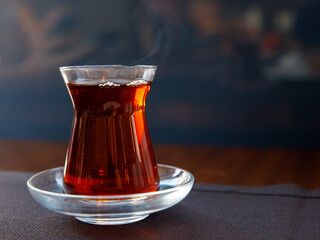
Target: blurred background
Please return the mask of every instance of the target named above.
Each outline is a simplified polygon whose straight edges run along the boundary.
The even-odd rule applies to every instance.
[[[72,119],[72,105],[58,68],[65,65],[118,64],[134,65],[139,64],[155,64],[159,67],[147,101],[147,117],[151,137],[154,143],[232,146],[292,147],[315,148],[320,146],[320,2],[316,0],[291,1],[287,0],[222,0],[124,0],[110,1],[58,0],[54,1],[44,0],[0,0],[0,139],[68,140],[70,134]]]

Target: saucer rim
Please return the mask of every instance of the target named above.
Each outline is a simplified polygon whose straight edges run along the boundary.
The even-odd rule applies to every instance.
[[[117,200],[133,198],[137,198],[148,197],[176,192],[177,190],[188,187],[192,188],[195,180],[194,176],[188,171],[181,168],[165,164],[157,164],[158,167],[163,167],[178,170],[187,174],[188,177],[187,182],[170,188],[161,190],[157,190],[153,192],[140,193],[134,194],[107,195],[80,195],[76,194],[58,193],[40,189],[32,185],[31,182],[40,175],[50,171],[56,171],[65,168],[62,166],[45,170],[35,174],[28,179],[27,182],[28,189],[48,196],[52,196],[56,197],[65,198],[81,199],[94,200],[98,199],[101,200],[112,200],[117,199]],[[160,186],[162,180],[160,179]]]

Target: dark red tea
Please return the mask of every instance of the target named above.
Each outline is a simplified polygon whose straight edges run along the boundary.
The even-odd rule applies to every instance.
[[[67,86],[74,105],[73,133],[67,153],[67,158],[64,175],[64,188],[67,193],[93,195],[107,195],[140,193],[154,191],[158,188],[159,180],[156,164],[148,131],[145,116],[145,100],[150,88],[150,83],[142,80],[142,83],[136,80],[137,84],[115,84],[110,82],[93,85],[88,84],[84,85],[74,84],[68,83]]]

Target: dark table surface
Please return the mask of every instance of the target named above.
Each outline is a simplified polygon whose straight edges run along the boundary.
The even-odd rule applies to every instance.
[[[167,145],[155,146],[155,153],[158,162],[181,167],[188,170],[194,174],[197,181],[189,195],[181,202],[171,208],[152,214],[142,221],[126,225],[116,226],[99,226],[82,223],[73,217],[52,212],[36,203],[28,192],[26,184],[27,179],[35,172],[63,165],[67,142],[6,141],[2,140],[0,146],[0,239],[151,239],[227,239],[232,240],[269,239],[320,239],[320,150],[312,150],[264,149],[248,148],[232,148],[189,146],[171,146]]]

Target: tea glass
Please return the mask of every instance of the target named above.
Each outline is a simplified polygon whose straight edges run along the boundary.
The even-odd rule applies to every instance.
[[[65,192],[69,194],[94,195],[113,195],[142,193],[156,191],[159,185],[159,176],[147,125],[145,114],[145,101],[156,71],[156,66],[141,65],[132,67],[119,65],[111,66],[81,66],[61,67],[60,70],[69,92],[74,108],[72,131],[66,156],[64,172],[64,179],[63,184]]]

